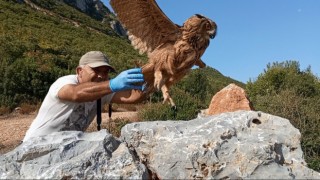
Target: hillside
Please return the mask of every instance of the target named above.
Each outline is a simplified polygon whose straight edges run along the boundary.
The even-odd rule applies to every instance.
[[[1,77],[0,88],[0,92],[2,96],[0,104],[12,108],[26,101],[32,101],[36,102],[43,99],[50,85],[56,78],[66,74],[74,73],[74,68],[77,66],[79,58],[86,52],[90,50],[99,50],[109,55],[112,63],[119,71],[134,66],[133,60],[138,59],[145,60],[146,58],[140,55],[132,48],[127,39],[121,37],[114,32],[107,23],[103,23],[66,4],[59,1],[40,1],[46,3],[42,6],[50,6],[46,11],[38,10],[25,3],[18,3],[15,1],[0,1],[1,10],[0,17],[1,21],[0,30],[0,44],[1,60],[0,73]]]

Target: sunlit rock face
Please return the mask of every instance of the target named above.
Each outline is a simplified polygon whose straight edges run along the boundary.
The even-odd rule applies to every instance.
[[[211,102],[208,109],[205,112],[206,115],[213,115],[222,113],[227,112],[233,112],[239,110],[254,110],[254,109],[249,99],[248,99],[244,89],[232,83],[218,92],[212,97]]]
[[[22,144],[14,150],[0,157],[0,179],[74,179],[142,179],[147,177],[147,171],[144,165],[134,159],[125,144],[120,142],[105,130],[98,131],[100,132],[85,133],[74,131],[69,131],[54,133],[46,136],[34,138]]]
[[[224,113],[214,116],[210,116],[189,121],[162,121],[138,123],[129,124],[122,129],[122,137],[129,147],[135,151],[139,157],[153,173],[153,175],[161,179],[174,179],[214,178],[221,179],[228,178],[235,179],[242,178],[265,179],[320,178],[319,173],[308,169],[304,160],[300,145],[300,132],[290,124],[289,120],[261,112],[247,111],[238,111],[230,113]]]

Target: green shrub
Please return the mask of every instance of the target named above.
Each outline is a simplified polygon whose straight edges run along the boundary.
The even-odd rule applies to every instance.
[[[117,137],[120,137],[121,133],[121,131],[122,127],[131,122],[127,119],[123,118],[117,118],[113,120],[112,121],[112,122],[107,123],[106,129],[113,135]]]
[[[176,114],[169,103],[162,104],[162,102],[159,102],[147,103],[144,108],[139,111],[139,117],[144,120],[152,121],[157,120],[188,120],[196,118],[198,113],[201,111],[199,110],[206,108],[206,106],[203,102],[196,98],[192,95],[176,87],[172,87],[174,88],[171,88],[171,95],[175,103],[176,103],[177,109]],[[157,95],[161,95],[161,93],[159,94]]]

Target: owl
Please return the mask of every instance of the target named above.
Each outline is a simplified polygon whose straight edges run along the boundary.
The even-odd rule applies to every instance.
[[[148,62],[141,67],[146,81],[146,92],[150,94],[155,91],[161,91],[163,96],[163,103],[168,102],[174,107],[176,106],[169,92],[170,87],[179,81],[190,71],[193,66],[205,67],[207,65],[200,59],[209,45],[211,39],[215,38],[217,31],[217,26],[215,22],[204,16],[199,14],[195,14],[185,21],[182,26],[173,23],[163,12],[159,7],[155,0],[110,0],[110,3],[118,18],[127,31],[128,37],[131,41],[132,46],[136,49],[138,49],[141,54],[146,53],[148,57]]]

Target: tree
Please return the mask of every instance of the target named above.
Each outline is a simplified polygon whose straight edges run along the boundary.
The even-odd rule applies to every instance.
[[[263,73],[258,76],[257,80],[253,82],[250,80],[247,84],[247,91],[248,95],[254,97],[258,95],[266,95],[274,93],[278,94],[281,90],[288,89],[294,90],[296,93],[301,95],[305,97],[314,96],[319,94],[319,83],[318,78],[313,75],[309,67],[305,70],[301,72],[299,62],[295,61],[286,61],[281,63],[275,62],[272,64],[269,63]]]

